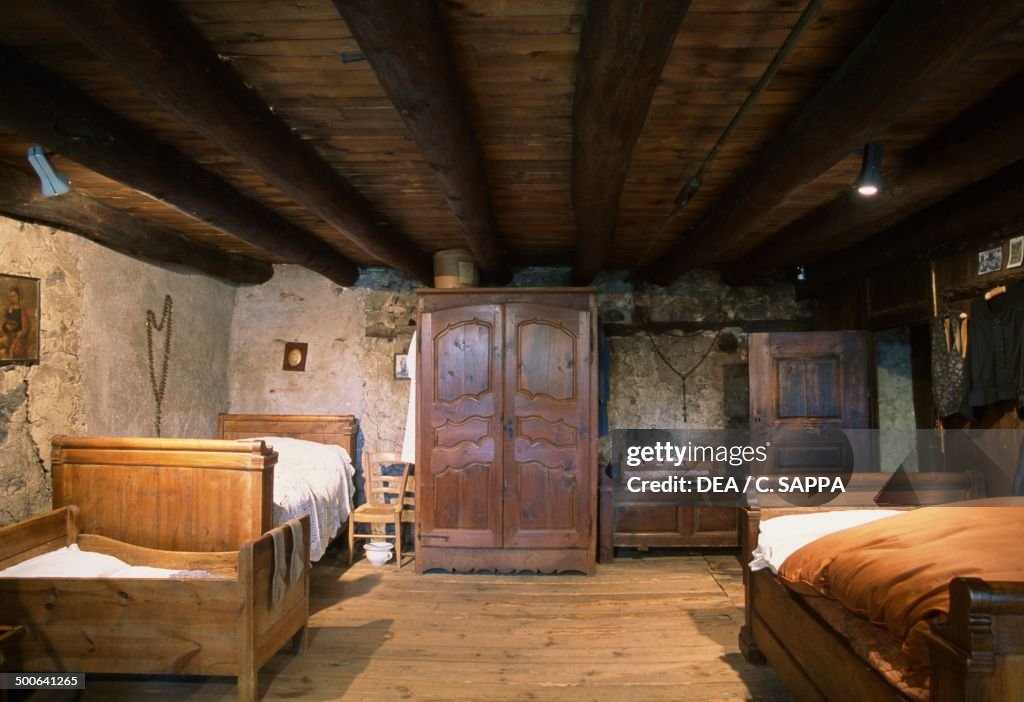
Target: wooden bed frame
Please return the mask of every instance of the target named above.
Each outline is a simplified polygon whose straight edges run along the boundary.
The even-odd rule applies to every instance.
[[[339,445],[355,460],[356,421],[353,416],[225,414],[218,417],[218,439],[170,439],[56,436],[52,441],[53,508],[76,504],[83,515],[82,531],[145,547],[178,551],[234,551],[250,540],[259,538],[273,526],[273,472],[278,454],[261,441],[241,442],[234,440],[262,436],[281,436]]]
[[[860,657],[801,597],[790,592],[768,569],[752,573],[746,566],[747,556],[756,545],[760,521],[779,516],[826,510],[875,507],[872,500],[890,476],[877,474],[861,474],[842,498],[820,508],[800,508],[785,504],[775,495],[748,496],[748,504],[740,513],[741,555],[744,561],[745,623],[740,634],[740,650],[753,663],[770,662],[795,698],[802,700],[908,700]],[[958,578],[950,583],[951,603],[947,625],[933,626],[927,637],[932,671],[930,702],[1004,702],[1024,700],[1024,583],[989,583],[978,579]],[[909,475],[920,506],[972,499],[981,496],[981,478],[975,473],[926,473]]]
[[[244,702],[257,699],[258,670],[290,639],[297,653],[306,650],[310,568],[305,560],[301,578],[288,584],[279,602],[273,605],[271,593],[274,565],[273,532],[230,552],[176,552],[144,548],[98,535],[81,533],[82,520],[78,507],[68,506],[0,529],[0,569],[76,542],[84,550],[111,554],[133,565],[208,570],[231,579],[0,578],[0,601],[3,605],[0,624],[22,625],[26,631],[5,661],[6,671],[238,676],[238,699]],[[308,516],[300,521],[308,554],[310,527]],[[281,528],[289,554],[293,542],[290,524]]]

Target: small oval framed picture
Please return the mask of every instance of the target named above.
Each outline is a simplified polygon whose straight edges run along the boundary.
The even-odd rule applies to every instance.
[[[308,344],[303,342],[286,342],[282,369],[286,371],[304,371],[306,363]]]

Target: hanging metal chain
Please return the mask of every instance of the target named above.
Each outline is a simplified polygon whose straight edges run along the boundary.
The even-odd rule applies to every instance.
[[[648,338],[655,353],[666,366],[676,375],[680,378],[682,386],[682,411],[684,423],[688,423],[688,410],[687,379],[701,367],[717,344],[722,332],[722,327],[716,331],[709,345],[695,365],[685,372],[680,371],[667,357],[658,346],[651,331],[648,320],[644,314],[637,314],[638,318]],[[704,333],[697,331],[693,336]]]
[[[162,316],[158,324],[155,314],[151,309],[146,311],[146,325],[149,373],[155,404],[155,432],[157,437],[161,437],[162,404],[165,392],[171,344],[173,301],[171,294],[166,294],[164,302]],[[158,382],[154,358],[153,335],[154,328],[158,333],[166,328],[160,376]]]

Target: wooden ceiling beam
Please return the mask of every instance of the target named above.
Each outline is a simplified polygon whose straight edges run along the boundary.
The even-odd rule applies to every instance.
[[[770,269],[782,265],[805,265],[821,259],[833,251],[848,248],[878,232],[869,228],[872,223],[892,222],[896,215],[905,220],[909,213],[922,209],[992,174],[1019,159],[1024,152],[1024,78],[1024,74],[1008,82],[934,138],[919,145],[906,155],[901,168],[885,177],[884,189],[874,197],[864,197],[850,191],[799,219],[741,259],[723,270],[722,279],[731,285],[746,285]]]
[[[635,147],[665,64],[669,56],[680,25],[689,7],[689,0],[588,0],[585,7],[577,65],[572,116],[573,131],[571,177],[571,193],[577,231],[577,242],[573,273],[574,283],[588,285],[605,264],[611,248],[617,223],[619,203]]]
[[[921,211],[854,247],[837,253],[807,268],[807,288],[812,291],[821,291],[881,269],[903,263],[917,255],[922,255],[938,247],[955,243],[1001,238],[1024,230],[1024,164],[1022,160]]]
[[[266,282],[274,273],[271,265],[224,252],[136,218],[120,210],[73,191],[54,197],[44,197],[41,193],[39,179],[7,164],[0,164],[0,213],[15,219],[53,226],[73,232],[118,252],[148,261],[186,267],[232,283],[255,284]]]
[[[46,0],[61,22],[82,42],[128,77],[142,93],[255,171],[303,207],[322,218],[369,255],[430,285],[433,281],[431,257],[386,222],[385,218],[346,180],[290,127],[226,64],[168,0]]]
[[[144,193],[192,217],[286,261],[306,267],[341,285],[351,285],[359,275],[358,267],[325,242],[265,206],[253,200],[173,148],[161,142],[8,46],[0,45],[0,125],[103,176]]]
[[[680,238],[652,271],[656,283],[667,284],[686,271],[715,261],[730,262],[760,243],[750,236],[751,228],[795,192],[867,142],[871,142],[899,116],[966,63],[972,56],[1024,16],[1024,4],[1017,0],[993,0],[981,6],[974,0],[948,0],[939,4],[928,0],[895,0],[878,23],[826,83],[763,149],[713,204],[709,212],[692,231]]]
[[[461,226],[469,248],[488,278],[495,282],[506,283],[510,280],[479,143],[469,116],[445,23],[437,2],[433,0],[410,2],[403,0],[332,0],[372,66],[382,86],[401,116],[419,150],[439,181],[450,208]]]

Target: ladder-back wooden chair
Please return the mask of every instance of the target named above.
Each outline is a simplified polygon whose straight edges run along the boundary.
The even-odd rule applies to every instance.
[[[356,539],[387,540],[394,539],[396,568],[401,568],[402,552],[402,531],[403,513],[407,511],[407,498],[406,493],[410,476],[411,464],[403,462],[399,453],[391,452],[373,452],[365,451],[363,455],[363,469],[365,478],[367,502],[357,507],[350,515],[348,532],[349,564],[353,563]],[[382,468],[394,465],[403,466],[401,475],[383,475]],[[355,533],[359,524],[369,524],[371,533]],[[386,534],[386,524],[394,525],[394,534]],[[384,533],[373,533],[375,526],[381,526]]]

